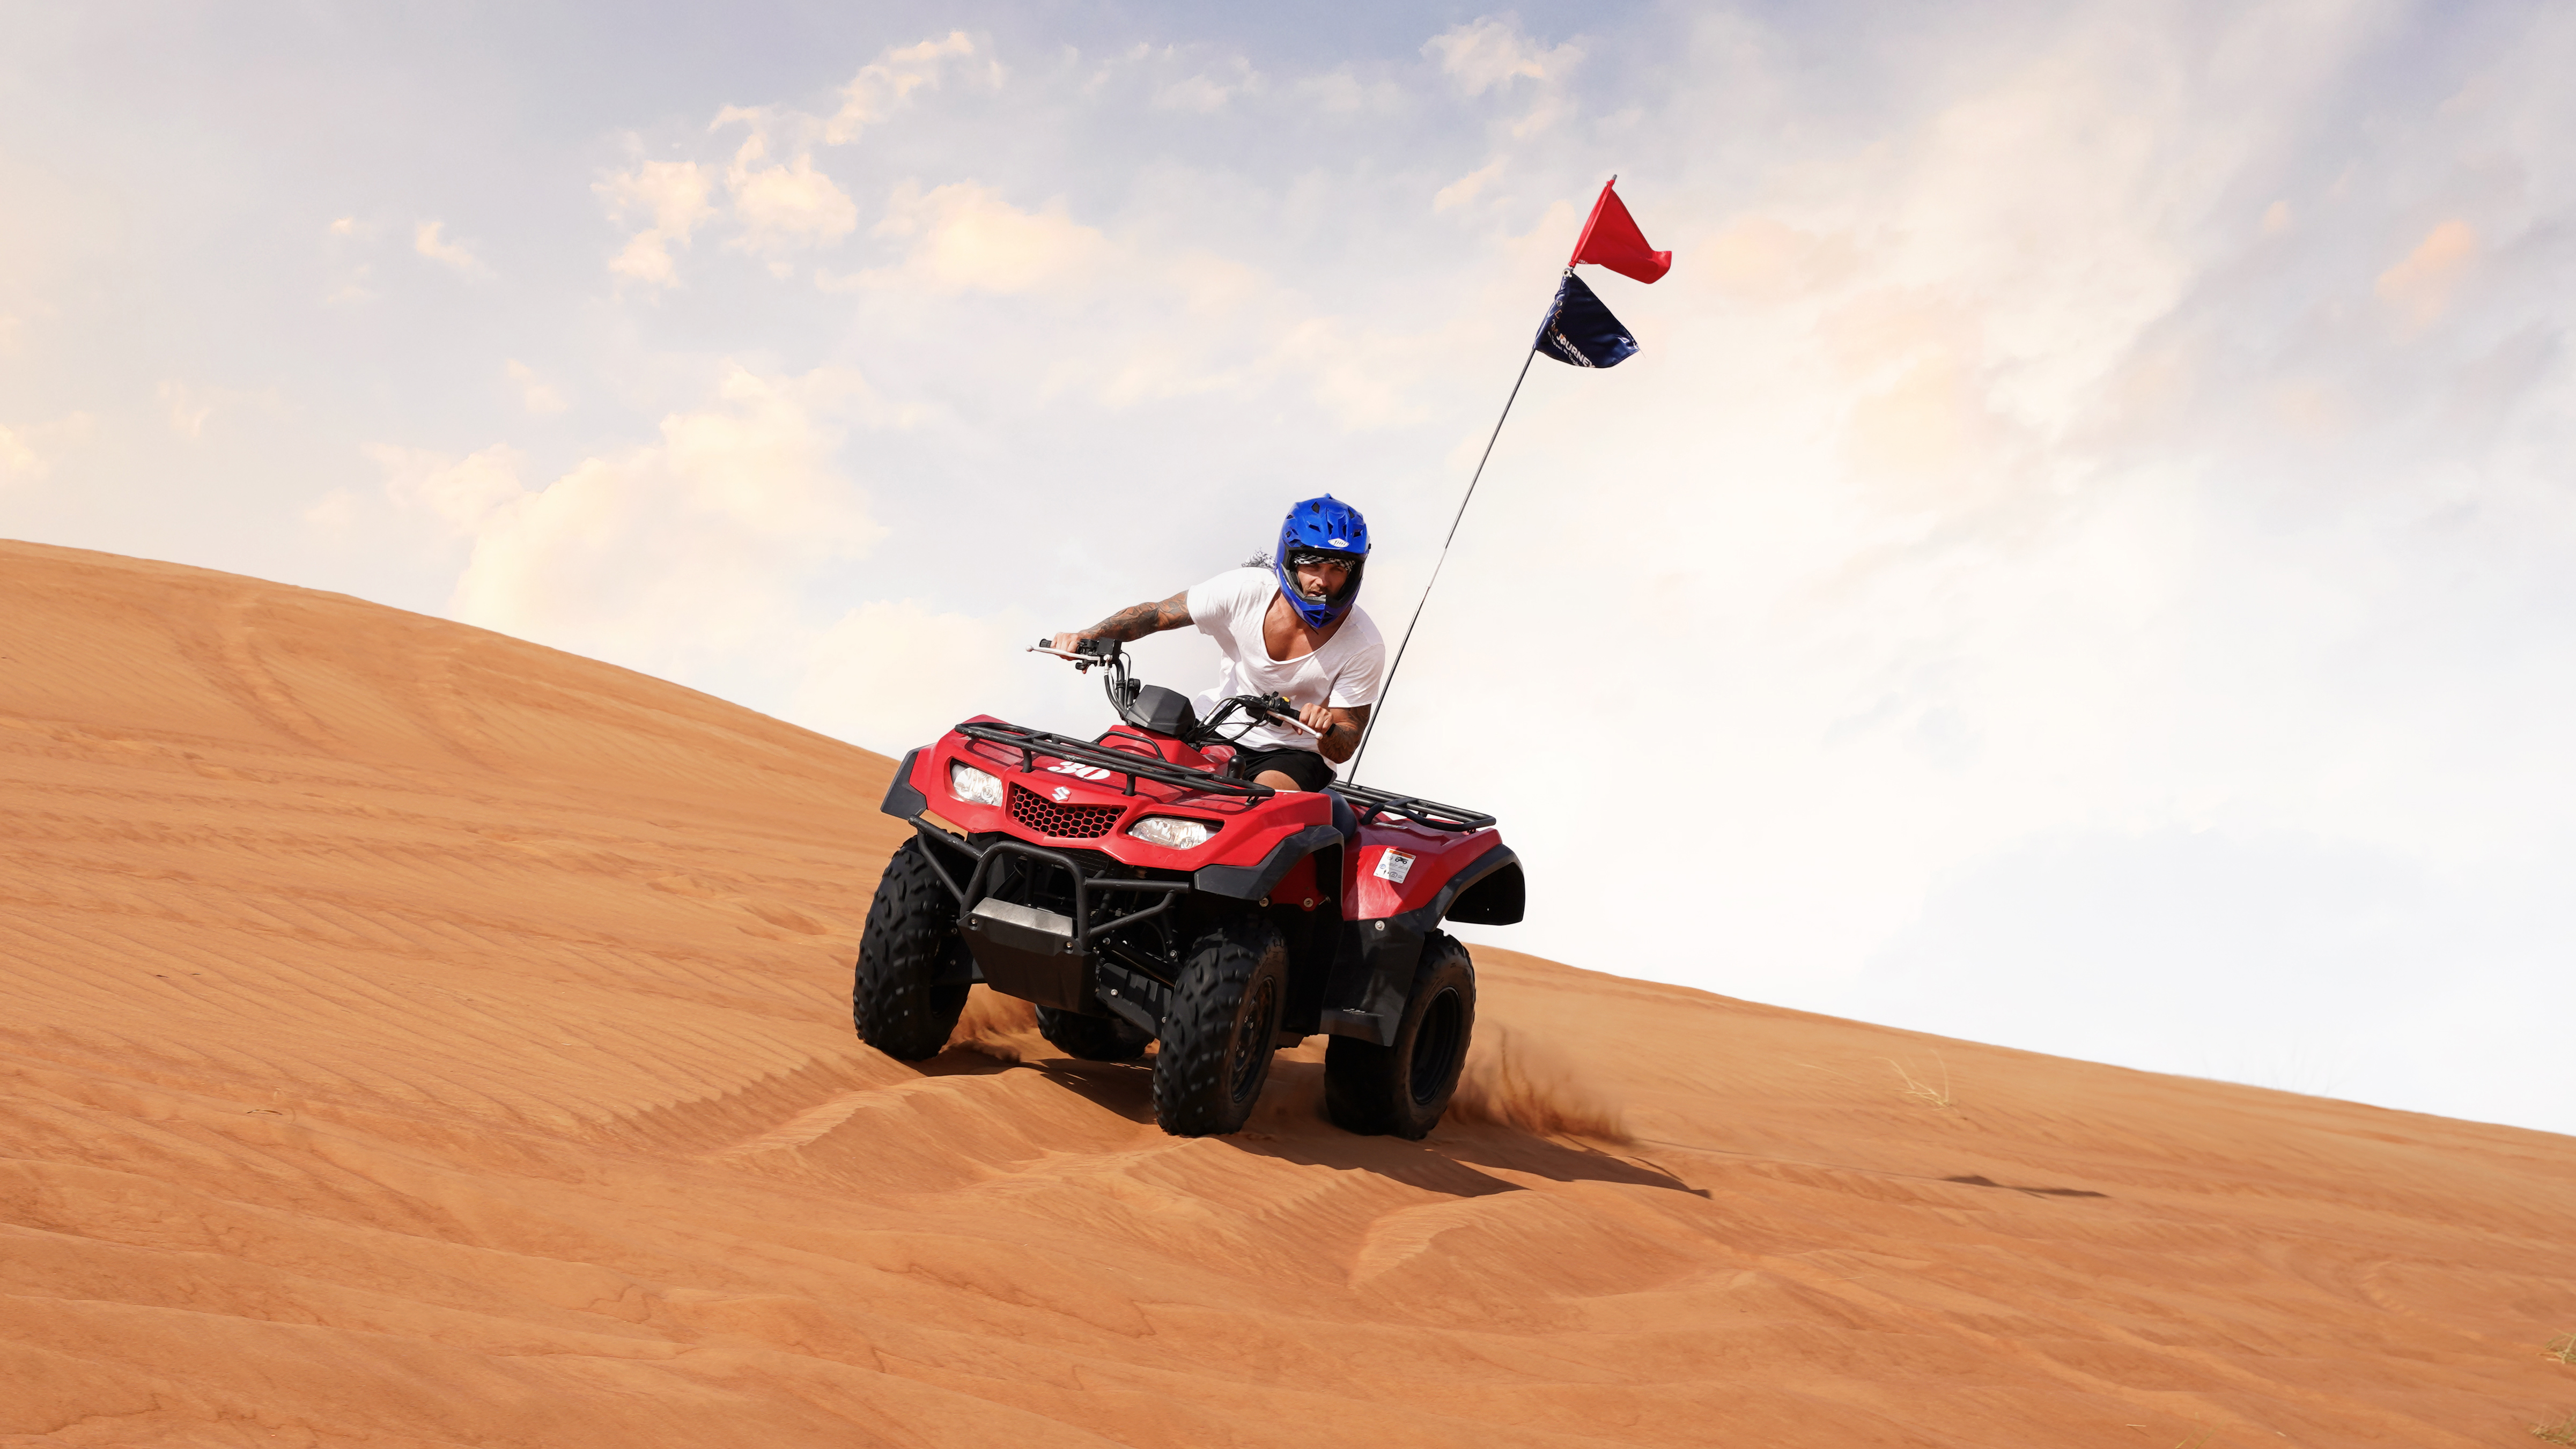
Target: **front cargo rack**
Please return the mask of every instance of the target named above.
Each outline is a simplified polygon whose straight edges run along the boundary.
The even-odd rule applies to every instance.
[[[1350,802],[1357,811],[1360,824],[1366,825],[1381,814],[1393,814],[1426,828],[1455,833],[1469,833],[1496,825],[1496,819],[1491,815],[1352,783],[1334,782],[1326,788]]]
[[[958,724],[956,732],[970,739],[1001,746],[1021,754],[1021,774],[1035,773],[1038,758],[1062,759],[1097,767],[1128,777],[1124,794],[1134,796],[1138,779],[1146,779],[1188,790],[1266,800],[1275,793],[1272,787],[1228,777],[1163,759],[1016,725],[974,722]]]

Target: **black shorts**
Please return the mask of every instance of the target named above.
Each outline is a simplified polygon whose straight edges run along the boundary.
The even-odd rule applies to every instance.
[[[1336,772],[1317,751],[1290,747],[1270,749],[1237,751],[1234,768],[1237,778],[1252,780],[1265,771],[1275,771],[1289,776],[1302,791],[1321,791],[1336,778]]]

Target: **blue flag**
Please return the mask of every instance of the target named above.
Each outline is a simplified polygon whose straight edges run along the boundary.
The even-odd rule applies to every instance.
[[[1534,350],[1571,365],[1588,368],[1609,368],[1634,355],[1639,348],[1624,326],[1569,268],[1561,281],[1550,310],[1534,342]]]

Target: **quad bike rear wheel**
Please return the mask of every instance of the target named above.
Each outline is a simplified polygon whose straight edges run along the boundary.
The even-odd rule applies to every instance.
[[[1222,1135],[1240,1130],[1255,1106],[1270,1065],[1287,989],[1287,943],[1274,923],[1248,914],[1218,924],[1199,937],[1185,959],[1164,1020],[1153,1080],[1157,1122],[1175,1136]]]
[[[1042,1006],[1035,1008],[1039,1029],[1047,1041],[1076,1059],[1107,1062],[1128,1062],[1139,1058],[1152,1038],[1123,1019],[1089,1016]]]
[[[866,918],[853,986],[853,1019],[859,1037],[870,1045],[902,1061],[922,1060],[942,1051],[957,1022],[970,989],[971,959],[958,926],[956,899],[924,856],[925,848],[917,838],[903,843],[887,864]]]
[[[1326,1109],[1332,1120],[1349,1132],[1420,1140],[1436,1126],[1454,1094],[1472,1035],[1477,988],[1471,958],[1463,944],[1437,930],[1426,935],[1406,1009],[1392,1045],[1383,1046],[1351,1036],[1333,1035],[1326,1051]]]

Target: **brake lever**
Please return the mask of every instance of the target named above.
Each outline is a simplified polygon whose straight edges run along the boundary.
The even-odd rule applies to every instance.
[[[1088,668],[1109,662],[1109,656],[1060,650],[1053,647],[1050,641],[1042,640],[1024,652],[1035,652],[1049,655],[1075,663],[1079,672],[1087,672]]]
[[[1283,697],[1274,695],[1259,700],[1261,707],[1266,717],[1285,723],[1320,739],[1324,733],[1306,724],[1297,714],[1294,706]]]

